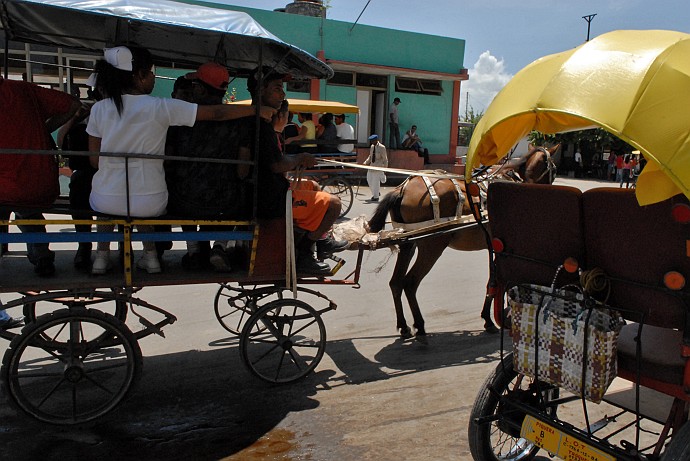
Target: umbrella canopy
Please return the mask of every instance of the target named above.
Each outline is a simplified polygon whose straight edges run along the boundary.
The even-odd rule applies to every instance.
[[[204,6],[192,5],[166,0],[0,0],[0,21],[8,39],[17,41],[101,52],[106,47],[131,44],[147,48],[153,55],[158,65],[194,67],[211,60],[224,64],[239,75],[246,76],[260,62],[298,79],[329,78],[334,74],[330,67],[310,54],[277,38],[245,13]]]
[[[332,101],[308,100],[288,98],[289,108],[291,112],[326,113],[340,114],[349,113],[359,114],[359,110],[358,106]],[[251,100],[242,100],[234,102],[234,104],[245,105],[251,105]]]
[[[595,127],[601,127],[638,149],[649,162],[637,182],[636,193],[640,204],[654,203],[680,193],[690,196],[690,34],[672,31],[651,30],[643,31],[628,30],[607,33],[571,50],[541,58],[518,72],[495,98],[478,124],[471,140],[467,158],[468,168],[493,164],[505,155],[517,141],[533,130],[549,134]]]

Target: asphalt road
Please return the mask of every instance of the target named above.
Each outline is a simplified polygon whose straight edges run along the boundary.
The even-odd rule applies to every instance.
[[[328,338],[326,354],[314,373],[302,381],[284,386],[268,385],[249,374],[240,358],[237,339],[221,328],[215,318],[212,305],[217,285],[195,285],[147,288],[138,296],[171,311],[180,320],[164,329],[166,337],[150,336],[139,342],[144,356],[143,376],[131,398],[106,417],[87,428],[66,429],[36,424],[4,403],[0,410],[0,460],[270,460],[358,461],[363,460],[470,460],[466,436],[468,417],[478,390],[500,356],[500,336],[485,333],[479,316],[488,272],[487,253],[446,251],[418,291],[428,332],[428,344],[398,339],[388,282],[394,263],[389,249],[380,249],[365,255],[359,289],[343,286],[317,287],[339,306],[324,315]],[[376,205],[365,201],[371,196],[366,186],[361,188],[349,217],[371,214]],[[556,182],[586,188],[604,183],[566,179]],[[346,252],[345,270],[354,268],[356,252]]]

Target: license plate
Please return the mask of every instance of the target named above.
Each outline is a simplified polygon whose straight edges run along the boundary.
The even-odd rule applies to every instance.
[[[565,461],[615,461],[616,458],[569,435],[534,417],[527,415],[523,422],[521,430],[521,437],[525,438],[545,450]]]

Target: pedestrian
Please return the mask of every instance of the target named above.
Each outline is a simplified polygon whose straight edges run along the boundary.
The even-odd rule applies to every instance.
[[[368,165],[374,167],[388,167],[388,160],[386,148],[382,143],[380,143],[378,135],[374,134],[368,138],[370,142],[370,154],[364,162],[364,165]],[[378,202],[380,194],[380,184],[386,182],[386,177],[384,171],[372,170],[367,170],[367,182],[371,190],[372,194],[370,201],[374,202]]]
[[[399,125],[399,121],[398,106],[402,101],[397,97],[396,97],[390,107],[389,114],[389,118],[390,132],[389,136],[390,140],[389,144],[389,148],[394,149],[399,149],[401,146],[401,141]]]
[[[574,158],[575,166],[575,176],[576,178],[580,178],[582,177],[583,169],[583,162],[581,153],[579,149],[575,152]]]
[[[616,168],[617,154],[613,151],[612,150],[607,161],[607,180],[611,181],[615,180],[616,172]]]

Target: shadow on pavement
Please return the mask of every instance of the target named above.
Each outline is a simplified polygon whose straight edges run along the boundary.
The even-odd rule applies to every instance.
[[[477,363],[487,363],[499,360],[497,354],[500,350],[500,336],[479,331],[455,331],[427,334],[428,345],[413,339],[403,341],[396,337],[391,336],[391,342],[376,353],[373,361],[359,353],[354,341],[370,339],[372,338],[357,338],[329,342],[326,352],[346,376],[345,382],[354,384],[389,379],[397,376],[453,366]]]
[[[39,424],[5,404],[0,410],[0,459],[21,461],[38,459],[59,460],[163,460],[179,459],[215,460],[230,456],[251,445],[273,429],[290,412],[297,412],[318,407],[319,403],[310,397],[315,395],[317,386],[326,381],[332,373],[327,371],[310,375],[305,380],[285,386],[270,385],[252,377],[242,364],[236,347],[206,351],[191,351],[144,358],[143,376],[129,399],[108,415],[87,428],[64,428]]]

